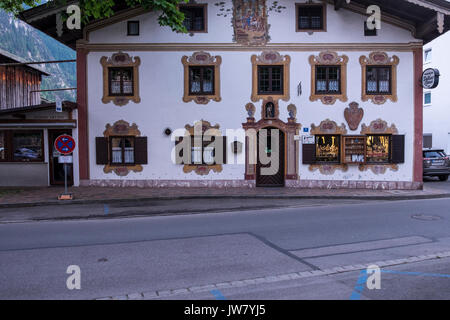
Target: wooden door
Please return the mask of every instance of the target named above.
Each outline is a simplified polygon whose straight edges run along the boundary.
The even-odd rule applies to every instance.
[[[258,159],[256,167],[256,186],[261,187],[284,187],[285,183],[285,136],[283,131],[276,128],[265,128],[267,135],[262,132],[258,132]],[[271,159],[269,163],[267,163],[267,159],[261,159],[260,148],[265,155]],[[272,137],[275,133],[274,130],[278,131],[278,139],[272,141]],[[273,142],[277,145],[271,145]]]

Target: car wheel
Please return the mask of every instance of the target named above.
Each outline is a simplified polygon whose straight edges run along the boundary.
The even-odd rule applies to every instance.
[[[442,181],[447,181],[449,177],[448,175],[441,175],[440,177],[439,175],[439,180]]]

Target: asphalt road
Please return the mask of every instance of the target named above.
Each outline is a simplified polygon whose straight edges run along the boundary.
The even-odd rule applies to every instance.
[[[386,261],[381,274],[381,290],[363,290],[358,299],[450,299],[450,258],[429,258],[421,262],[394,263],[393,260],[415,257],[450,251],[450,199],[390,202],[363,201],[347,202],[331,201],[292,208],[119,219],[1,224],[0,229],[0,299],[92,299],[113,297],[118,298],[199,299],[348,299],[352,297],[360,275],[360,270],[313,275],[318,270],[331,270],[337,267]],[[81,290],[67,290],[67,267],[75,264],[81,269]],[[285,278],[276,276],[293,274],[298,277]],[[195,291],[199,287],[216,289]],[[259,284],[251,279],[264,279]],[[79,210],[90,210],[85,206],[80,206]],[[228,288],[226,283],[236,283]],[[302,278],[299,273],[308,275]]]

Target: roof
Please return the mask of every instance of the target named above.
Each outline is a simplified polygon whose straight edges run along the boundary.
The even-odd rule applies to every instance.
[[[56,105],[55,101],[50,103],[44,103],[37,105],[24,107],[5,109],[0,110],[0,116],[2,115],[15,114],[32,112],[45,110],[56,109]],[[77,108],[77,104],[73,102],[69,101],[64,101],[62,102],[63,110],[68,111],[72,111],[72,110]]]
[[[31,62],[26,60],[7,51],[0,48],[0,57],[2,56],[7,58],[8,59],[14,61],[12,62],[22,63]],[[44,75],[49,76],[49,74],[47,73],[42,69],[34,65],[28,65],[24,67],[27,67],[33,69]]]
[[[411,30],[415,37],[422,40],[427,43],[433,40],[450,29],[450,2],[445,0],[352,0],[348,4],[346,0],[322,0],[335,5],[336,10],[343,8],[361,13],[365,15],[367,7],[371,5],[377,5],[381,8],[382,14],[382,20],[396,24],[401,27]],[[76,49],[76,41],[83,38],[83,30],[69,30],[64,26],[62,37],[58,37],[55,24],[57,12],[78,1],[69,1],[64,5],[56,5],[54,1],[50,1],[45,4],[21,12],[19,16],[22,20],[73,49]],[[133,8],[127,6],[125,1],[118,1],[118,3],[112,10],[116,13],[123,12]],[[438,17],[443,18],[442,32],[438,31]],[[95,23],[100,20],[90,22]]]

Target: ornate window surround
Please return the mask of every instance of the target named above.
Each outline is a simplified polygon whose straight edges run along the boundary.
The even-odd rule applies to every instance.
[[[141,133],[138,129],[137,125],[134,122],[131,126],[126,120],[117,120],[113,125],[107,124],[103,133],[104,137],[108,139],[108,145],[110,137],[128,136],[140,137]],[[143,169],[142,165],[138,164],[127,165],[119,164],[118,165],[106,164],[103,169],[104,173],[109,173],[113,172],[120,176],[124,176],[128,175],[130,171],[137,172],[141,172]]]
[[[259,55],[251,55],[252,69],[252,88],[251,101],[256,102],[262,99],[264,100],[272,97],[273,101],[278,101],[280,98],[284,101],[289,101],[290,97],[289,89],[290,83],[290,76],[289,72],[291,59],[289,55],[281,56],[278,52],[274,51],[264,51]],[[277,65],[283,65],[283,94],[274,95],[268,94],[258,94],[258,66],[264,66]]]
[[[139,57],[135,57],[133,62],[133,57],[131,57],[126,53],[119,51],[118,53],[114,53],[110,58],[104,56],[100,59],[100,63],[103,68],[103,95],[102,102],[106,104],[112,101],[115,105],[120,106],[126,105],[130,100],[136,103],[140,103],[141,101],[139,94],[139,75],[138,71],[141,61]],[[129,67],[133,68],[133,95],[127,96],[113,96],[109,95],[109,67]]]
[[[348,56],[344,55],[340,56],[335,52],[327,51],[326,52],[322,52],[317,56],[311,55],[309,58],[309,62],[311,66],[311,90],[310,101],[315,102],[313,101],[321,100],[322,103],[326,105],[333,105],[338,100],[345,102],[348,100],[347,95],[347,64],[349,60]],[[330,94],[326,93],[322,94],[316,94],[316,66],[340,66],[340,84],[341,92],[338,94]]]
[[[371,122],[369,126],[367,126],[364,124],[361,125],[361,135],[392,135],[399,134],[395,124],[388,126],[387,122],[381,119],[378,119]],[[398,171],[399,168],[397,164],[389,163],[384,164],[359,164],[359,170],[363,172],[364,171],[371,170],[375,175],[381,174],[385,174],[388,168],[392,171]]]
[[[369,54],[369,57],[361,56],[359,60],[362,68],[362,101],[366,101],[371,100],[375,104],[380,105],[384,104],[387,100],[391,100],[393,102],[398,102],[397,91],[397,67],[400,61],[399,57],[395,55],[390,58],[387,53],[383,52],[373,52]],[[367,66],[391,66],[391,94],[367,94],[366,88],[367,84]]]
[[[221,102],[220,89],[220,67],[222,60],[221,56],[212,56],[206,52],[201,51],[199,52],[194,52],[192,56],[183,56],[181,60],[184,67],[184,90],[183,101],[188,102],[193,101],[198,104],[208,104],[211,99],[217,102]],[[214,66],[214,94],[210,95],[190,95],[189,84],[189,66]]]
[[[222,137],[222,133],[221,133],[219,124],[212,126],[210,122],[203,120],[195,122],[193,126],[189,125],[190,124],[185,125],[186,132],[183,138],[186,139],[192,139],[198,131],[200,126],[202,134],[207,131],[211,136]],[[211,170],[217,173],[222,172],[222,164],[210,164],[212,165],[204,164],[183,164],[183,173],[189,173],[193,171],[199,175],[208,175]],[[189,149],[188,152],[192,152]]]
[[[326,119],[321,122],[318,127],[311,123],[311,135],[346,135],[347,131],[346,127],[344,123],[339,127],[336,122],[329,119]],[[317,170],[324,175],[330,175],[334,174],[336,170],[340,170],[344,172],[348,171],[348,164],[310,164],[309,167],[309,171],[313,172]]]

